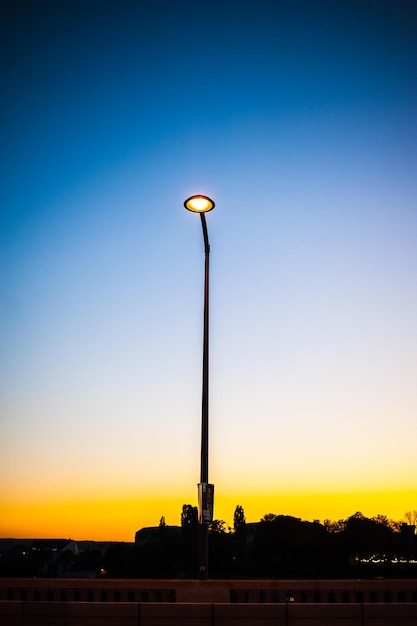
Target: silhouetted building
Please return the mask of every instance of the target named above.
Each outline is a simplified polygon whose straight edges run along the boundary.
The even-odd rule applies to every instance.
[[[151,540],[157,540],[161,538],[161,535],[171,538],[179,537],[181,533],[181,526],[170,526],[166,525],[164,526],[146,527],[141,529],[136,532],[135,537],[135,544],[139,545],[143,545]]]

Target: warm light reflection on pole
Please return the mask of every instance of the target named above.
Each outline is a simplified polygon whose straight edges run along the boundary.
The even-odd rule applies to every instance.
[[[213,209],[215,205],[211,199],[202,195],[195,195],[187,199],[184,203],[185,208],[193,212],[200,213],[204,241],[205,255],[204,306],[203,341],[203,366],[202,389],[202,414],[200,482],[198,486],[199,518],[198,535],[199,551],[199,579],[208,579],[208,524],[212,521],[214,488],[208,481],[209,416],[209,289],[209,262],[210,248],[205,213]]]

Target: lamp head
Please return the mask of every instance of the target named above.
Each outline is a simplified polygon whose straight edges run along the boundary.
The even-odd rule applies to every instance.
[[[184,203],[185,208],[193,212],[202,213],[210,211],[215,207],[215,202],[208,197],[203,195],[195,195],[188,198]]]

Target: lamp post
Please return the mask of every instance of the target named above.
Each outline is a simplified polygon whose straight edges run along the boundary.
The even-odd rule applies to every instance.
[[[208,409],[209,401],[209,260],[210,248],[205,213],[212,210],[216,204],[205,195],[195,195],[187,199],[184,203],[185,208],[200,215],[203,233],[205,254],[204,306],[203,341],[203,365],[202,388],[202,414],[200,482],[198,486],[199,520],[198,533],[199,579],[208,579],[208,525],[213,519],[213,506],[214,486],[208,482],[209,413]]]

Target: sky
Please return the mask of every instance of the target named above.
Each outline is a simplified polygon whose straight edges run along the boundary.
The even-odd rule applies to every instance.
[[[413,0],[246,0],[60,0],[7,0],[2,3],[0,273],[0,537],[40,537],[132,541],[138,528],[158,525],[162,515],[168,524],[179,525],[182,504],[197,505],[200,453],[204,252],[200,217],[185,210],[182,202],[192,194],[208,194],[217,206],[206,216],[210,241],[210,481],[215,484],[215,518],[232,525],[236,504],[243,506],[247,521],[255,522],[268,513],[291,515],[307,520],[342,519],[360,511],[368,517],[381,514],[398,521],[417,506],[417,37],[417,6]]]

